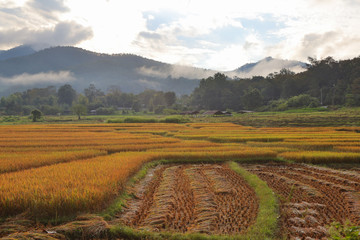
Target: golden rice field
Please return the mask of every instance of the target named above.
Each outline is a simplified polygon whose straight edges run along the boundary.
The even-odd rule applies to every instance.
[[[283,172],[273,167],[261,168],[262,163],[273,161],[293,162],[305,169],[302,163],[311,164],[353,164],[351,171],[343,171],[353,176],[351,180],[354,185],[354,208],[359,208],[356,196],[360,195],[360,168],[355,164],[360,164],[360,128],[312,127],[305,128],[293,127],[265,128],[247,127],[229,123],[194,123],[180,124],[158,123],[121,123],[123,124],[43,125],[30,125],[0,126],[0,221],[24,213],[32,218],[43,222],[75,216],[84,213],[99,213],[111,205],[118,196],[126,189],[129,179],[147,163],[155,161],[181,165],[160,170],[165,180],[156,180],[150,188],[159,199],[166,202],[169,190],[155,190],[159,187],[169,188],[171,182],[183,190],[182,195],[195,194],[191,196],[193,206],[204,207],[198,201],[209,204],[202,194],[208,194],[212,201],[229,204],[229,209],[239,215],[237,210],[245,200],[238,199],[242,195],[240,190],[230,191],[228,185],[235,189],[242,186],[235,185],[243,181],[232,174],[230,169],[223,170],[223,166],[214,168],[208,163],[219,164],[230,161],[260,164],[256,166],[261,172],[252,167],[247,166],[248,171],[258,174],[279,195],[286,199],[295,183],[304,188],[311,184],[298,183],[290,179],[292,172],[282,176]],[[188,207],[177,206],[182,212],[177,213],[172,217],[188,223],[175,225],[169,220],[164,220],[171,230],[198,229],[207,229],[204,233],[245,233],[255,221],[260,203],[256,203],[248,213],[251,219],[238,218],[217,220],[219,225],[197,225],[196,214]],[[160,227],[151,223],[157,220],[150,217],[135,221],[128,218],[123,222],[131,222],[130,226],[148,226],[154,231]],[[160,210],[153,205],[152,200],[146,200],[145,207],[161,216]],[[358,217],[350,216],[339,216],[335,220],[343,222],[348,218],[360,224]],[[227,183],[224,177],[217,180],[217,172],[236,180]],[[217,218],[215,213],[203,216],[204,221]],[[281,220],[283,227],[291,221],[288,216]],[[237,222],[246,225],[246,229],[236,229]],[[288,185],[286,186],[272,180],[275,176]],[[216,186],[227,189],[217,195]],[[301,203],[310,199],[296,195]],[[183,181],[177,183],[175,176],[183,176]],[[332,211],[323,222],[330,223]],[[289,203],[282,200],[280,202],[283,209]],[[319,190],[315,185],[310,187],[316,194]],[[201,177],[208,182],[206,186],[202,185]],[[180,201],[187,202],[186,198],[179,195]],[[209,228],[211,226],[220,226],[222,230]],[[255,192],[247,185],[248,190],[254,196]],[[184,163],[198,164],[183,167]],[[232,205],[228,199],[237,199]],[[327,233],[323,232],[319,236],[326,237]],[[227,222],[231,223],[231,228],[227,228]],[[226,214],[226,208],[219,216]],[[214,204],[210,208],[218,209]],[[178,199],[173,196],[169,199]]]

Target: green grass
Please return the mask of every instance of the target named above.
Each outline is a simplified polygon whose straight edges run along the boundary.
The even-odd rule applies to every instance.
[[[239,166],[236,162],[230,162],[229,167],[243,177],[254,190],[256,194],[259,199],[259,209],[255,224],[251,226],[249,231],[242,237],[245,239],[275,239],[278,229],[277,225],[278,225],[277,221],[279,214],[279,207],[277,199],[273,191],[269,188],[267,184],[255,175],[248,172],[244,169]]]
[[[246,126],[261,127],[284,127],[282,126],[290,127],[295,126],[302,127],[341,126],[360,126],[360,108],[343,108],[336,110],[328,110],[328,111],[313,109],[295,109],[284,112],[257,112],[241,114],[235,114],[231,117],[200,117],[190,119],[194,122],[230,122]]]
[[[157,115],[150,113],[145,114],[141,113],[109,115],[92,115],[82,116],[81,120],[77,120],[77,116],[73,115],[55,116],[44,116],[38,121],[40,122],[33,123],[29,116],[4,116],[0,117],[0,124],[4,125],[21,124],[76,123],[102,123],[106,122],[123,123],[126,118],[153,119],[157,122],[215,122],[230,122],[246,126],[263,127],[278,127],[285,126],[289,127],[293,126],[306,127],[335,126],[360,126],[360,108],[342,108],[335,110],[306,108],[304,109],[294,109],[283,112],[258,112],[242,114],[235,113],[230,117],[212,117],[208,116],[204,117],[199,114],[196,118],[190,117],[186,117],[175,115]]]
[[[350,240],[356,240],[360,239],[360,226],[353,225],[350,221],[348,221],[344,223],[346,224],[341,224],[337,222],[333,222],[329,228],[330,238],[336,240],[341,240],[345,239]]]

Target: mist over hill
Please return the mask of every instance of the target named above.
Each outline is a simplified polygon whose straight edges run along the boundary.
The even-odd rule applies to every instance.
[[[118,54],[110,55],[97,53],[74,47],[54,47],[41,50],[36,52],[31,46],[21,46],[5,51],[0,51],[0,95],[7,95],[17,91],[23,91],[30,88],[51,86],[60,86],[66,83],[71,84],[79,93],[91,84],[105,91],[113,86],[119,87],[122,91],[127,92],[138,93],[147,89],[151,89],[165,91],[173,91],[180,95],[185,94],[190,94],[199,83],[200,79],[214,75],[218,71],[206,69],[164,63],[130,54]],[[289,68],[298,72],[303,69],[304,64],[300,62],[267,58],[256,63],[247,64],[233,71],[225,72],[228,76],[249,77],[256,75],[260,75],[265,76],[275,71],[278,71],[283,68]]]
[[[236,76],[240,78],[248,78],[254,76],[266,76],[270,73],[278,72],[282,69],[287,69],[293,72],[298,73],[306,70],[306,64],[302,62],[298,61],[290,60],[276,59],[271,57],[267,57],[255,63],[249,63],[242,66],[232,71],[226,72],[227,75],[232,77]]]

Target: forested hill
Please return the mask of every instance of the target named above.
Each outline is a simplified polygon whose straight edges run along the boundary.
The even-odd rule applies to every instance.
[[[179,94],[189,93],[198,85],[199,79],[212,75],[214,72],[208,70],[190,67],[186,67],[168,64],[130,54],[116,54],[112,55],[95,53],[83,49],[72,47],[52,47],[29,55],[6,59],[0,62],[0,87],[7,92],[23,91],[27,89],[37,87],[60,86],[66,83],[70,84],[79,91],[87,87],[92,83],[98,87],[105,91],[110,87],[115,85],[126,92],[140,93],[146,89],[164,90],[162,91],[174,90]],[[179,74],[183,72],[186,74]]]
[[[129,54],[101,54],[74,47],[54,47],[35,52],[31,46],[21,46],[5,51],[0,51],[0,96],[5,96],[15,92],[19,92],[34,88],[44,88],[50,86],[60,87],[65,84],[71,84],[79,93],[85,88],[92,84],[104,91],[106,91],[113,86],[115,86],[125,92],[136,93],[140,93],[146,89],[150,89],[164,91],[173,91],[180,95],[185,94],[189,94],[198,86],[200,79],[214,75],[217,71],[187,66],[172,64],[168,64],[138,56]],[[285,60],[269,58],[266,58],[255,63],[249,64],[232,71],[226,72],[227,76],[239,76],[246,77],[256,75],[261,75],[265,76],[272,72],[285,68],[296,71],[302,70],[303,63]]]
[[[224,109],[229,108],[234,110],[243,109],[274,110],[283,110],[293,107],[300,107],[326,105],[337,105],[360,106],[360,57],[349,60],[335,61],[332,57],[321,60],[309,59],[311,63],[306,71],[297,74],[285,69],[281,70],[279,73],[271,74],[266,77],[256,77],[231,80],[222,74],[217,74],[201,81],[199,87],[194,90],[191,103],[194,108],[203,109]]]

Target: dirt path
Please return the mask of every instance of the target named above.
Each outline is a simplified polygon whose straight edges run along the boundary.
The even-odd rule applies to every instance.
[[[242,178],[227,167],[222,165],[193,165],[177,165],[159,166],[150,173],[151,178],[147,176],[139,185],[135,193],[136,198],[128,202],[128,207],[119,217],[119,221],[134,228],[156,231],[195,232],[213,234],[229,234],[242,233],[246,231],[250,225],[254,223],[257,215],[258,207],[258,202],[255,193]]]

